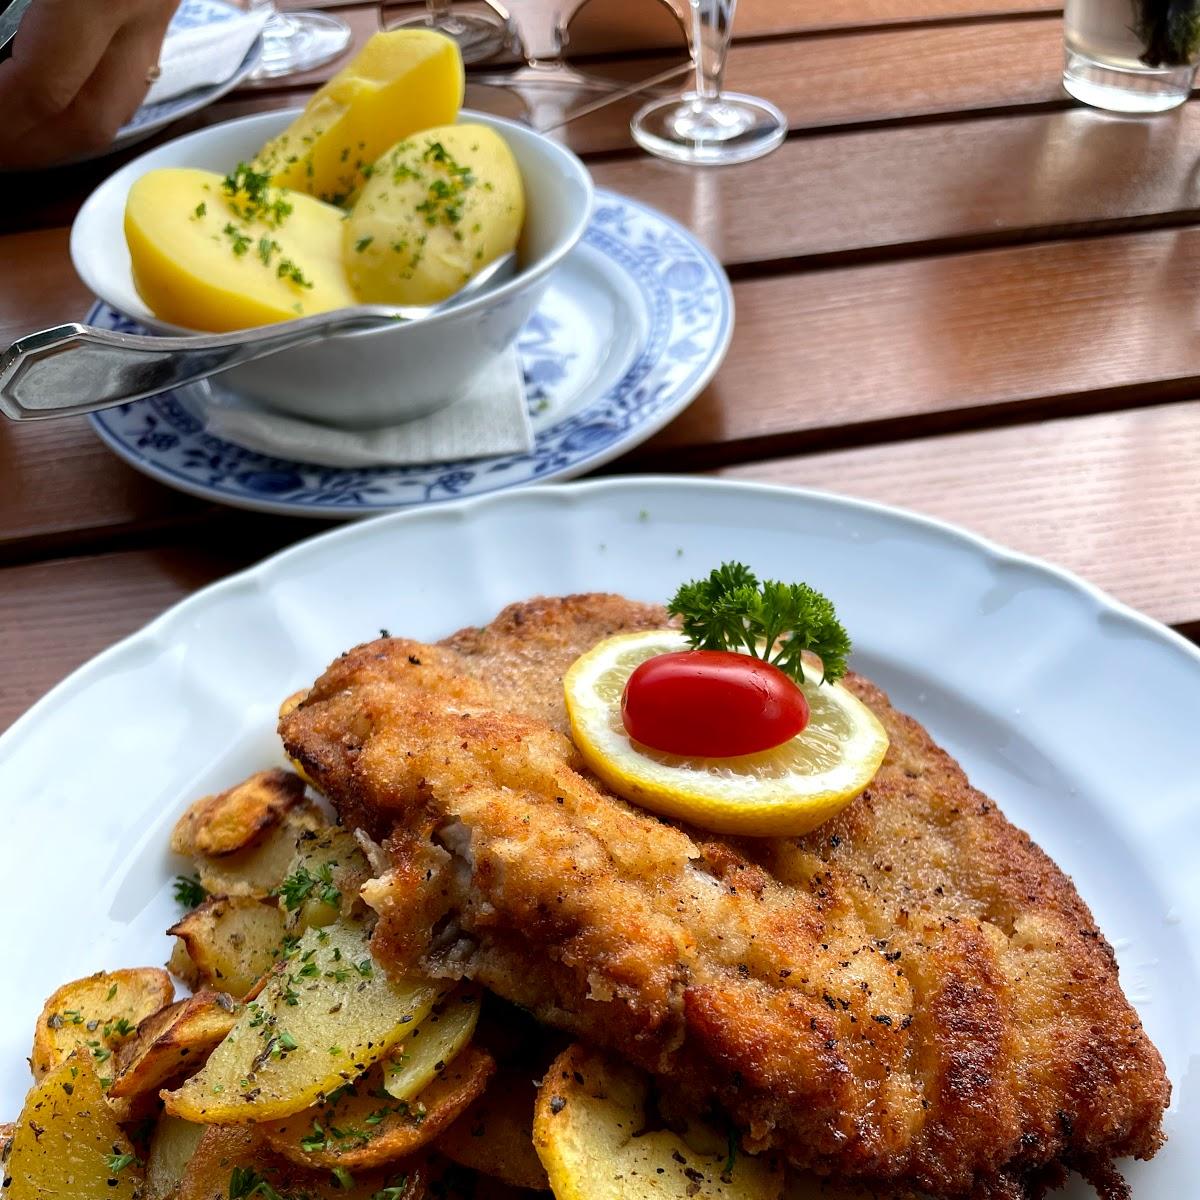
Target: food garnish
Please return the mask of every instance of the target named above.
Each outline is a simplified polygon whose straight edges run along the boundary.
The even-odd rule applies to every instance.
[[[821,682],[832,682],[844,676],[851,642],[829,599],[805,583],[760,582],[750,568],[738,562],[726,562],[711,572],[709,577],[682,585],[667,605],[668,612],[679,619],[689,643],[697,649],[735,651],[768,661],[800,684],[806,680],[801,660],[805,651],[820,658],[823,670]]]
[[[809,706],[803,692],[805,653],[819,657],[822,667],[821,682],[831,682],[843,676],[851,643],[829,600],[806,584],[759,580],[746,565],[728,561],[705,578],[682,585],[668,605],[669,614],[680,618],[685,637],[694,649],[653,657],[637,667],[629,678],[621,703],[624,728],[633,740],[654,749],[680,755],[725,758],[769,750],[797,736],[809,722]]]
[[[565,698],[573,740],[590,768],[613,792],[643,807],[713,831],[754,836],[804,834],[832,817],[865,789],[878,770],[888,746],[887,735],[871,711],[840,683],[821,682],[819,668],[805,666],[804,697],[811,711],[805,730],[774,748],[734,757],[676,755],[633,742],[622,721],[620,703],[627,681],[639,665],[658,655],[688,649],[686,634],[673,630],[656,630],[607,638],[575,661],[565,675]]]

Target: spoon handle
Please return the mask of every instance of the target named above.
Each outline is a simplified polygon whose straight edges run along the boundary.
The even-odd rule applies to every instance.
[[[34,420],[86,413],[125,403],[196,381],[229,368],[337,333],[379,327],[395,319],[395,310],[359,308],[336,317],[326,314],[229,335],[155,337],[110,331],[76,323],[57,326],[19,339],[0,358],[0,412],[14,420]]]

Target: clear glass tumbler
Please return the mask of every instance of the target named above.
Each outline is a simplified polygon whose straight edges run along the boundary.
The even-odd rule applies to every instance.
[[[632,118],[631,131],[638,144],[654,155],[694,165],[726,165],[754,159],[775,149],[787,136],[787,120],[777,107],[762,99],[722,90],[722,85],[737,0],[692,0],[689,38],[695,69],[694,88],[677,97],[655,100],[642,107]]]
[[[1077,99],[1101,109],[1127,113],[1154,113],[1174,108],[1189,98],[1200,56],[1200,0],[1066,0],[1064,16],[1065,62],[1063,77],[1064,88]]]
[[[390,30],[405,28],[421,28],[437,31],[456,41],[460,49],[464,63],[478,62],[493,56],[506,47],[510,37],[509,23],[493,11],[452,11],[452,0],[426,0],[426,8],[423,13],[398,20],[386,26]]]
[[[343,19],[329,14],[313,12],[282,13],[277,10],[274,0],[249,0],[250,11],[266,11],[270,14],[262,31],[264,46],[262,62],[254,74],[255,79],[279,77],[315,68],[336,58],[349,46],[352,34],[350,27]]]

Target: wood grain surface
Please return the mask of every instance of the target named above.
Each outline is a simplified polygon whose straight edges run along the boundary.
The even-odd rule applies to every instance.
[[[652,160],[632,148],[627,121],[640,96],[569,125],[561,136],[587,158],[598,183],[662,208],[704,239],[733,275],[738,317],[733,347],[713,385],[674,423],[607,472],[717,470],[724,476],[836,490],[929,512],[1064,565],[1193,637],[1200,632],[1200,326],[1193,292],[1200,273],[1200,104],[1148,121],[1115,119],[1071,104],[1061,90],[1061,5],[1044,0],[740,0],[727,84],[772,98],[790,119],[791,137],[774,156],[725,171],[700,171]],[[73,667],[187,593],[321,527],[317,524],[234,513],[164,488],[111,458],[81,419],[0,429],[0,729]],[[114,167],[163,140],[223,119],[300,104],[341,62],[303,76],[245,88],[158,136],[106,160],[8,179],[0,214],[0,338],[80,317],[90,300],[69,264],[68,228],[81,201]],[[648,19],[650,0],[595,0],[573,29],[572,57],[582,69],[616,79],[645,79],[678,43],[671,23]],[[332,8],[352,23],[356,41],[420,4],[285,0],[289,6]],[[510,0],[519,25],[541,40],[573,0]],[[531,113],[520,93],[471,82],[468,103],[519,118]],[[483,70],[511,70],[512,56]]]

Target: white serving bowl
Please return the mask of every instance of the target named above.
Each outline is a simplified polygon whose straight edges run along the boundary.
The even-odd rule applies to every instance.
[[[459,120],[489,125],[507,140],[523,175],[528,210],[518,253],[520,270],[512,280],[450,311],[416,322],[373,331],[339,335],[227,371],[219,379],[238,393],[277,410],[332,425],[365,428],[391,424],[429,413],[456,401],[493,358],[511,345],[538,302],[553,270],[580,240],[590,218],[594,190],[589,173],[574,154],[550,139],[514,122],[464,109]],[[266,141],[282,131],[301,110],[291,108],[216,125],[171,141],[131,161],[101,184],[82,206],[72,228],[70,246],[73,263],[82,280],[101,300],[147,327],[166,333],[194,333],[155,319],[135,290],[123,227],[126,199],[133,182],[151,168],[193,167],[228,173],[241,161],[248,161]]]

